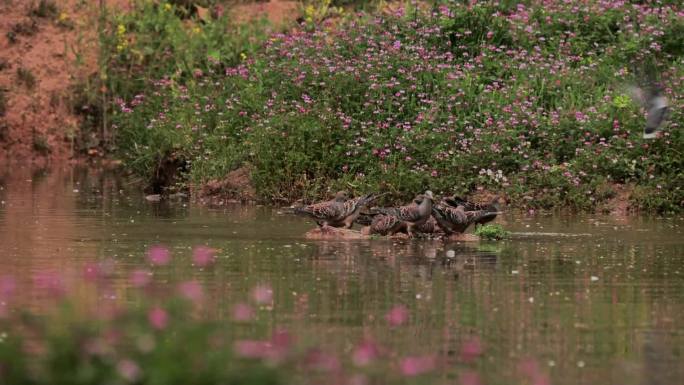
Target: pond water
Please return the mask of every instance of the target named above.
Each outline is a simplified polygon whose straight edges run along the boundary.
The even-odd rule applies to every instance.
[[[421,240],[309,241],[302,237],[313,223],[267,207],[232,205],[213,209],[180,201],[148,203],[132,183],[111,173],[84,169],[60,168],[47,172],[17,168],[0,174],[0,274],[17,277],[21,305],[39,313],[51,305],[53,288],[37,284],[34,275],[47,272],[63,273],[68,290],[85,305],[113,301],[136,302],[140,291],[129,284],[129,275],[138,268],[152,269],[154,282],[173,292],[176,283],[193,279],[203,283],[208,305],[201,308],[205,317],[229,318],[232,305],[246,299],[254,285],[267,284],[273,288],[274,307],[259,314],[262,325],[286,327],[303,344],[317,344],[346,361],[354,345],[369,334],[395,354],[419,356],[436,353],[441,361],[430,383],[456,384],[464,372],[476,373],[485,384],[535,383],[570,384],[684,384],[684,247],[682,218],[584,216],[533,216],[509,213],[496,220],[515,235],[510,240],[498,242],[454,243]],[[99,261],[109,261],[111,286],[100,291],[82,288],[83,266]],[[217,249],[218,262],[202,269],[192,265],[192,247],[202,244]],[[166,267],[150,267],[145,251],[156,243],[170,247],[173,261]],[[405,326],[389,328],[384,315],[398,303],[407,306],[410,318]],[[463,343],[483,353],[471,360],[464,356]],[[453,259],[445,256],[453,249]]]

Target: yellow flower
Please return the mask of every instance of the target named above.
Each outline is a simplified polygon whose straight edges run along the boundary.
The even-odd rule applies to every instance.
[[[165,3],[163,7],[164,10],[166,11],[170,11],[172,8],[171,4],[167,3]]]
[[[310,4],[304,9],[306,19],[312,19],[313,16],[315,12],[315,10],[314,6]]]
[[[126,28],[123,24],[119,24],[117,27],[117,33],[118,35],[122,35],[126,33]]]
[[[61,22],[66,21],[68,19],[68,15],[64,12],[61,12],[58,17],[58,21]]]
[[[243,59],[243,61],[247,59],[247,55],[243,52],[244,53],[240,53],[240,57],[242,61]]]
[[[201,31],[200,27],[197,26],[192,29],[192,33],[197,34],[199,34]]]

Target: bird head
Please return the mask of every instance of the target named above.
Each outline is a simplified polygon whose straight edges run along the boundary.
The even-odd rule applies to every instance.
[[[424,194],[424,196],[428,199],[432,201],[434,201],[434,197],[432,192],[429,190],[427,190]]]
[[[339,202],[343,202],[347,200],[348,198],[348,194],[346,191],[342,190],[343,191],[338,191],[335,195],[335,200]]]

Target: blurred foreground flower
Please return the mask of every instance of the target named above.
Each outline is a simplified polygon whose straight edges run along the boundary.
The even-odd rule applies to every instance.
[[[409,316],[409,312],[407,308],[403,305],[395,305],[384,317],[391,326],[399,326],[407,322]]]
[[[202,285],[198,282],[194,280],[183,282],[178,285],[178,291],[181,296],[189,300],[194,302],[201,301],[204,297],[204,293]]]
[[[252,299],[258,304],[262,305],[271,303],[273,299],[273,291],[270,285],[263,284],[255,287],[252,291]]]
[[[407,357],[403,359],[400,363],[400,369],[401,373],[405,376],[415,376],[429,372],[436,368],[436,357],[429,355],[427,356],[417,356]]]
[[[202,267],[207,266],[213,263],[215,258],[214,250],[206,246],[196,246],[193,251],[193,261],[195,265]]]
[[[233,320],[240,322],[245,322],[249,321],[253,319],[255,315],[254,311],[250,305],[243,303],[238,303],[233,306],[232,311],[232,316]]]
[[[170,252],[165,246],[156,245],[151,247],[148,251],[148,258],[151,263],[155,265],[165,265],[169,263],[171,258]]]
[[[159,307],[155,307],[148,312],[148,320],[150,324],[153,328],[158,330],[162,330],[166,328],[168,324],[168,313],[163,309]]]

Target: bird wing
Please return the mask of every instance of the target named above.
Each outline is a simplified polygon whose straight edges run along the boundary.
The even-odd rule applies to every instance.
[[[433,207],[433,215],[437,221],[437,222],[445,231],[452,232],[464,232],[470,224],[462,206],[455,208],[448,205],[439,204]]]
[[[400,220],[408,222],[415,222],[424,219],[420,214],[418,205],[412,205],[402,206],[397,209],[397,216]]]
[[[644,107],[647,107],[649,96],[647,92],[642,87],[631,85],[626,87],[627,94],[631,97],[634,102]]]
[[[483,224],[487,223],[495,219],[498,213],[497,212],[493,212],[482,210],[478,210],[474,211],[466,211],[465,214],[467,218],[468,223],[470,224],[474,223]]]
[[[355,211],[359,210],[363,207],[369,205],[376,197],[371,193],[370,193],[363,196],[348,200],[344,202],[344,206],[345,216],[352,215]]]
[[[656,97],[653,103],[653,107],[648,111],[646,125],[646,131],[651,132],[659,128],[664,121],[667,117],[669,108],[668,107],[667,102],[664,97]]]
[[[432,234],[436,233],[440,231],[440,227],[436,219],[432,216],[430,216],[427,221],[419,225],[415,228],[417,232],[428,234]]]
[[[370,226],[371,228],[371,233],[380,234],[385,234],[397,226],[401,221],[396,217],[391,215],[379,214],[374,217]]]
[[[322,202],[294,209],[296,214],[306,215],[319,220],[340,220],[344,218],[344,204],[342,204],[333,200],[333,201]]]

